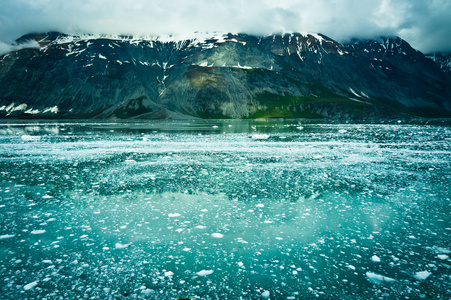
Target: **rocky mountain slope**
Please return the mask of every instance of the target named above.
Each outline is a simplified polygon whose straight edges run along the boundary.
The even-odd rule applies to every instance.
[[[451,53],[441,52],[439,53],[428,54],[427,57],[431,59],[437,63],[444,73],[451,74]]]
[[[268,118],[272,117],[295,118],[314,118],[323,117],[347,119],[359,119],[411,115],[431,117],[451,117],[451,74],[443,70],[436,62],[417,51],[400,38],[382,38],[375,40],[353,40],[346,44],[339,43],[321,34],[290,34],[259,37],[243,34],[224,34],[198,35],[192,38],[158,37],[137,38],[122,36],[67,35],[54,32],[26,35],[16,42],[23,43],[33,40],[39,42],[39,47],[15,51],[0,56],[0,118],[7,118],[194,118]]]

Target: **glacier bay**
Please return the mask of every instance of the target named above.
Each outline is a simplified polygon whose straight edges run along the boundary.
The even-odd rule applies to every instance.
[[[5,121],[0,124],[0,288],[3,299],[82,299],[86,298],[103,299],[342,299],[415,298],[436,299],[451,297],[451,201],[451,127],[449,122],[413,122],[397,121],[375,124],[335,124],[305,120],[297,121],[204,120],[180,121],[161,120],[120,122],[96,121]]]

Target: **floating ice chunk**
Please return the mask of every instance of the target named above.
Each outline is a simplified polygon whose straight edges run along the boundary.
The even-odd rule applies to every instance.
[[[42,262],[46,264],[53,264],[51,260],[43,260]]]
[[[116,243],[115,246],[116,249],[122,249],[127,247],[131,245],[131,243],[128,244]]]
[[[210,235],[214,238],[222,238],[225,236],[223,234],[219,233],[213,233]]]
[[[381,275],[371,272],[366,272],[366,276],[367,276],[369,281],[375,284],[377,284],[390,283],[395,281],[395,279]]]
[[[15,235],[16,234],[7,234],[5,235],[0,235],[0,240],[5,239],[13,238]]]
[[[256,207],[262,208],[266,206],[263,204],[258,204],[257,203]]]
[[[169,216],[168,217],[172,218],[176,217],[180,217],[182,215],[178,213],[171,213],[167,215]]]
[[[449,256],[444,254],[439,254],[441,255],[437,255],[438,258],[442,260],[446,260],[450,257]]]
[[[35,282],[32,282],[28,284],[27,283],[24,287],[23,286],[24,290],[28,290],[32,289],[37,286],[38,282],[37,281],[33,281]]]
[[[348,268],[352,270],[356,270],[356,267],[352,265],[347,265]]]
[[[167,277],[171,277],[175,274],[171,271],[166,271],[168,272],[164,272],[164,276]]]
[[[237,242],[239,243],[248,244],[248,242],[241,238],[237,238]]]
[[[371,257],[371,260],[374,262],[381,262],[381,260],[378,256],[374,255]]]
[[[444,254],[451,254],[451,250],[445,248],[439,247],[434,246],[432,249],[437,253]]]
[[[154,293],[154,290],[146,288],[147,289],[142,290],[141,293],[142,294],[145,296],[148,296]]]
[[[199,225],[194,228],[199,229],[205,229],[208,227],[203,225]]]
[[[206,276],[210,275],[215,271],[211,270],[202,270],[196,273],[199,276]]]
[[[262,292],[261,296],[264,298],[269,298],[270,296],[270,292],[266,290],[263,292]]]
[[[305,129],[304,128],[303,126],[299,126],[297,127],[296,128],[296,129],[301,130]]]
[[[251,136],[252,139],[259,140],[265,140],[269,138],[269,135],[265,134],[255,134]]]
[[[46,230],[35,230],[31,231],[31,234],[38,235],[38,234],[42,234],[46,232]]]
[[[24,141],[35,141],[40,139],[40,137],[39,136],[23,135],[22,134],[21,139]]]
[[[424,280],[428,278],[432,273],[428,271],[419,271],[418,273],[417,271],[413,277],[418,280]]]

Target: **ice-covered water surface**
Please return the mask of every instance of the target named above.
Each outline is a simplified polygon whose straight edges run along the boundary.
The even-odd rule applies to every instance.
[[[3,298],[92,299],[173,299],[177,298],[220,299],[399,298],[447,298],[451,296],[451,201],[451,126],[387,124],[382,125],[233,121],[201,122],[159,122],[137,123],[15,123],[0,125],[0,287]]]

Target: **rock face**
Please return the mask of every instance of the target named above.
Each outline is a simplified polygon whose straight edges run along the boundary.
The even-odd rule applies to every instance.
[[[361,119],[408,115],[432,117],[451,117],[451,76],[432,60],[414,49],[400,38],[381,38],[377,40],[354,40],[344,45],[320,34],[292,34],[258,37],[242,34],[215,34],[186,39],[168,38],[137,38],[121,36],[101,36],[85,35],[73,36],[55,33],[31,34],[18,39],[18,44],[36,40],[41,48],[30,48],[8,53],[0,56],[0,118],[140,118],[144,119],[161,118],[316,118],[320,117]]]
[[[450,75],[451,75],[451,53],[448,53],[443,52],[439,53],[436,53],[427,55],[427,57],[431,59],[437,63],[442,70],[444,72]]]

